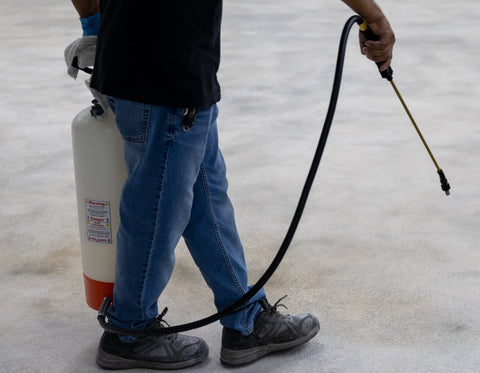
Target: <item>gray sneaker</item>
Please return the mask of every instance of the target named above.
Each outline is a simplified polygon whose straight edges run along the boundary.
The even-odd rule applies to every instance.
[[[255,321],[254,328],[254,332],[247,336],[243,336],[240,332],[224,327],[222,336],[221,361],[228,365],[236,366],[251,363],[272,352],[293,348],[307,342],[317,334],[320,328],[319,323],[316,317],[310,314],[301,314],[293,316],[289,315],[282,315],[277,309],[279,301],[272,306],[265,300],[260,302],[264,309],[259,315]]]
[[[200,363],[207,358],[209,350],[205,341],[196,337],[178,334],[158,335],[138,336],[134,341],[125,343],[121,341],[117,334],[108,332],[104,332],[99,344],[96,361],[99,366],[106,369],[121,369],[146,368],[163,370],[187,368]],[[147,327],[150,328],[163,327],[161,317],[163,313]]]

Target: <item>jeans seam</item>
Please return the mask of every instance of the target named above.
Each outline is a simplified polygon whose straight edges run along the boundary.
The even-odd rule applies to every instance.
[[[146,290],[145,282],[147,275],[149,267],[150,269],[151,263],[152,253],[154,249],[154,244],[158,226],[157,222],[158,214],[160,207],[159,207],[162,200],[162,196],[163,188],[165,180],[165,175],[167,167],[168,160],[168,156],[173,140],[169,139],[166,145],[162,160],[163,160],[161,171],[159,176],[160,182],[157,189],[158,191],[156,197],[156,204],[155,209],[153,215],[154,216],[153,231],[150,240],[151,244],[148,250],[148,254],[142,275],[142,283],[139,301],[139,307],[142,311],[142,317],[145,318],[146,316],[146,310],[142,306],[145,295],[145,288]]]
[[[217,243],[223,258],[230,274],[231,278],[240,294],[241,295],[245,294],[246,290],[242,286],[234,272],[231,263],[226,254],[225,247],[220,236],[220,235],[214,214],[213,207],[211,201],[211,195],[210,190],[208,186],[208,180],[203,163],[200,167],[200,174],[203,188],[207,202],[209,214],[210,221],[212,225]]]
[[[143,138],[143,142],[146,142],[147,140],[148,129],[150,122],[151,109],[151,105],[149,104],[144,104],[144,119]]]
[[[247,326],[249,326],[247,323],[247,311],[248,307],[245,307],[241,312],[240,323],[243,328],[250,334],[250,333],[254,331],[249,329],[252,329]]]

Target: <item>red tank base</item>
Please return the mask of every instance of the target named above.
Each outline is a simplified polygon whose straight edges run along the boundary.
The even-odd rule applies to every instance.
[[[113,289],[114,283],[98,281],[90,278],[83,273],[85,287],[86,301],[89,307],[93,309],[98,311],[105,297],[110,297],[108,298],[113,299]]]

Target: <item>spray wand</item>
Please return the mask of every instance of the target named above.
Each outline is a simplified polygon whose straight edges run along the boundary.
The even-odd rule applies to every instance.
[[[443,171],[439,166],[414,119],[401,95],[395,84],[393,80],[393,71],[391,67],[388,67],[385,71],[380,71],[380,67],[382,64],[382,62],[376,62],[377,66],[382,77],[383,78],[388,80],[392,86],[396,94],[410,119],[420,138],[431,158],[436,168],[440,178],[441,187],[448,197],[450,193],[450,186],[445,175]],[[360,23],[359,24],[360,33],[364,36],[366,40],[371,40],[375,41],[379,39],[370,29],[364,20],[362,24],[360,20],[356,22]]]

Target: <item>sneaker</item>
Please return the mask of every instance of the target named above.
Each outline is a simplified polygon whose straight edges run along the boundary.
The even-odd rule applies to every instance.
[[[293,348],[307,342],[317,334],[320,328],[319,323],[316,317],[310,314],[302,314],[293,316],[289,315],[283,315],[276,310],[282,298],[272,306],[266,300],[260,301],[264,309],[255,320],[253,333],[247,336],[243,336],[240,332],[229,328],[224,328],[222,336],[221,361],[228,365],[236,366],[251,363],[272,352]]]
[[[187,368],[200,363],[207,358],[209,350],[205,341],[196,337],[178,334],[137,336],[134,341],[128,342],[122,342],[117,334],[111,333],[105,331],[100,341],[96,358],[96,361],[99,366],[106,369],[121,369],[146,368],[163,370]],[[165,311],[151,322],[147,327],[148,329],[162,327],[164,322],[161,318],[165,313]]]

